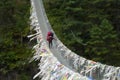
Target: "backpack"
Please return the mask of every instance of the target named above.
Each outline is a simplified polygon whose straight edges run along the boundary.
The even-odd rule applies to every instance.
[[[47,34],[47,36],[52,36],[53,38],[53,33],[49,31]]]
[[[49,41],[53,40],[53,33],[52,32],[48,32],[47,35],[47,41]]]
[[[47,36],[47,41],[52,41],[53,39],[53,37],[51,36]]]

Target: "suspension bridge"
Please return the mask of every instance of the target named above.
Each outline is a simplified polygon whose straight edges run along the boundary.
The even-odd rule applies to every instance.
[[[51,49],[49,49],[46,39],[47,32],[52,30],[52,32],[54,32],[53,29],[52,29],[46,14],[44,6],[42,0],[31,0],[31,9],[30,13],[31,13],[30,19],[31,21],[30,26],[31,24],[31,29],[35,30],[36,32],[37,33],[27,36],[31,39],[29,40],[37,39],[37,43],[36,44],[33,48],[35,52],[33,57],[31,60],[31,61],[36,60],[40,62],[38,65],[39,72],[33,77],[34,80],[37,76],[38,77],[42,80],[120,80],[120,67],[116,67],[103,64],[90,60],[88,60],[76,54],[69,49],[58,39],[56,35],[55,36],[56,40],[53,41],[53,48]]]

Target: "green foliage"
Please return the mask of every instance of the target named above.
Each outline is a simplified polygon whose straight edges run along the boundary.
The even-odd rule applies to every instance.
[[[30,1],[28,0],[1,0],[0,3],[0,74],[3,75],[7,75],[7,74],[11,75],[11,72],[20,72],[25,70],[28,64],[28,62],[32,54],[31,51],[29,44],[28,46],[28,41],[27,36],[29,32],[29,21],[30,11],[29,13],[30,5]],[[28,75],[26,76],[23,75],[24,79],[20,79],[23,80],[29,80],[31,79],[27,79]],[[30,64],[29,67],[31,66]],[[24,75],[24,72],[23,73]]]
[[[88,53],[92,59],[95,60],[97,59],[97,61],[102,61],[104,63],[111,64],[115,64],[114,63],[113,61],[110,61],[113,57],[113,56],[116,57],[113,55],[118,53],[118,52],[120,53],[119,47],[117,46],[120,46],[119,43],[118,38],[116,33],[113,29],[112,25],[110,25],[110,24],[107,20],[103,20],[101,24],[99,26],[95,25],[91,28],[90,33],[91,38],[90,39],[87,43],[87,46],[85,51],[87,55]],[[120,60],[118,59],[120,58],[116,59],[116,60]],[[109,63],[108,62],[109,60]]]
[[[120,36],[120,26],[119,28],[120,22],[120,15],[119,17],[120,12],[119,8],[120,4],[119,5],[120,1],[118,0],[75,0],[62,0],[64,1],[58,0],[44,0],[44,2],[47,14],[51,24],[54,30],[62,42],[69,48],[76,52],[77,54],[92,60],[99,61],[103,63],[118,66],[120,65],[118,61],[120,60]]]

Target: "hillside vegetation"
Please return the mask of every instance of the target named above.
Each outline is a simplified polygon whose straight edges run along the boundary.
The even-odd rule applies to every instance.
[[[29,43],[28,45],[29,39],[27,37],[30,32],[29,30],[30,26],[29,26],[30,8],[30,1],[28,0],[0,0],[0,80],[32,80],[32,78],[36,72],[35,71],[36,68],[35,63],[33,63],[29,64],[29,61],[32,56],[31,49],[31,47]]]

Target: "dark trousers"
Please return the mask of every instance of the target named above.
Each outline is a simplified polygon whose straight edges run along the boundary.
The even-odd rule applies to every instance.
[[[50,40],[49,43],[49,48],[52,48],[52,40]]]

